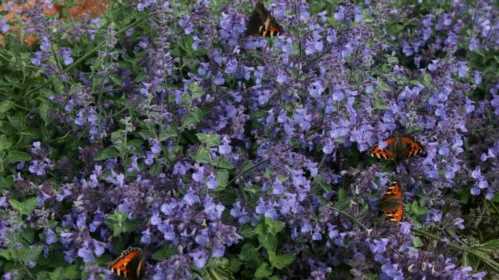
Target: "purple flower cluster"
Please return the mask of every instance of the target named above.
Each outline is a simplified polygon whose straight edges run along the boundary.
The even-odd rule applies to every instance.
[[[499,137],[496,120],[499,113],[499,85],[486,68],[469,57],[497,51],[499,45],[498,14],[492,1],[481,1],[472,7],[465,1],[453,1],[442,9],[427,11],[422,3],[400,7],[388,1],[366,1],[361,5],[352,0],[317,11],[321,1],[275,1],[267,7],[286,32],[274,38],[246,37],[247,1],[237,0],[223,6],[200,0],[187,4],[174,0],[132,1],[138,14],[148,13],[147,19],[122,30],[102,21],[79,23],[70,31],[65,23],[52,18],[44,28],[42,20],[31,23],[41,35],[40,45],[31,60],[47,78],[61,81],[50,96],[54,109],[48,115],[74,139],[72,154],[61,156],[56,142],[33,142],[30,161],[18,164],[14,180],[36,189],[37,205],[25,221],[26,226],[40,231],[45,254],[62,247],[65,262],[81,265],[92,279],[111,272],[95,264],[118,253],[116,247],[139,246],[152,252],[172,247],[172,256],[145,259],[149,279],[192,279],[194,271],[203,270],[215,258],[237,259],[246,239],[241,229],[254,228],[266,218],[285,222],[285,238],[279,239],[279,249],[295,256],[295,265],[274,272],[285,280],[295,275],[304,279],[371,278],[374,273],[381,279],[483,279],[487,274],[459,264],[460,249],[450,249],[446,230],[459,232],[471,223],[456,196],[460,195],[472,201],[492,202],[499,192]],[[397,132],[409,133],[422,143],[428,155],[399,164],[395,168],[368,160],[366,150]],[[377,212],[382,191],[391,180],[399,180],[405,191],[406,216],[400,224],[387,223]],[[98,48],[84,68],[79,60],[83,52],[71,44],[79,35]],[[10,234],[20,230],[13,218],[0,221],[0,246],[7,247]],[[0,210],[14,212],[7,200],[20,197],[13,191],[0,195]],[[426,229],[438,231],[440,239],[420,233]],[[406,30],[398,23],[411,21]]]

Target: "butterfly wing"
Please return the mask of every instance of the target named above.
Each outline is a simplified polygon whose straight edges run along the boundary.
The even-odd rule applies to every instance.
[[[396,161],[420,155],[425,155],[425,151],[423,145],[410,136],[398,136],[394,135],[385,140],[384,142],[386,146],[385,148],[380,148],[379,145],[375,145],[369,152],[371,156],[379,159],[388,160],[394,160]]]
[[[392,137],[390,137],[384,141],[385,145],[386,145],[385,148],[382,148],[378,145],[373,146],[369,151],[369,155],[376,158],[386,160],[395,160],[396,156],[396,154],[393,149],[395,144],[396,144],[397,140],[393,135]]]
[[[404,154],[404,158],[409,158],[420,155],[424,156],[425,155],[425,151],[423,145],[410,136],[402,136],[400,140],[401,145],[403,145]]]
[[[397,182],[393,182],[388,188],[384,194],[381,200],[380,206],[383,213],[386,218],[390,221],[399,223],[402,219],[404,214],[403,199],[403,195],[400,184]]]
[[[141,279],[144,273],[144,260],[142,250],[139,248],[129,248],[121,253],[121,255],[109,266],[110,270],[118,276],[128,280],[136,280]]]
[[[256,36],[271,37],[282,33],[282,28],[271,15],[270,13],[264,6],[260,1],[256,5],[254,10],[250,17],[247,26],[246,33],[247,37],[251,35]]]

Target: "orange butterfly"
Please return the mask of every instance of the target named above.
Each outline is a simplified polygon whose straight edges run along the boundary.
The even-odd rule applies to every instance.
[[[123,278],[127,280],[138,280],[142,278],[144,274],[144,259],[142,249],[138,248],[131,247],[121,253],[121,255],[109,265],[110,270],[118,276]]]
[[[380,207],[385,217],[390,221],[399,223],[402,219],[404,214],[403,198],[403,194],[401,186],[398,182],[392,182],[384,194],[382,198],[380,203]]]
[[[385,140],[386,147],[382,148],[377,145],[373,146],[369,151],[369,156],[375,157],[379,159],[399,161],[400,160],[420,155],[425,156],[425,151],[423,145],[417,141],[411,136],[407,135],[393,135]]]
[[[283,31],[282,27],[279,25],[269,12],[260,1],[256,5],[247,25],[246,34],[247,36],[251,35],[267,37],[272,37],[281,34]]]

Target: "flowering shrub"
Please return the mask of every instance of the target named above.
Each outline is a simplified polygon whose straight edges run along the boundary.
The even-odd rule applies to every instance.
[[[247,19],[253,8],[251,1],[191,1],[110,1],[105,14],[95,19],[92,10],[76,22],[62,17],[46,16],[42,5],[35,5],[25,26],[39,37],[38,45],[30,49],[7,35],[6,48],[0,50],[0,217],[0,266],[4,279],[101,279],[114,277],[107,264],[128,246],[144,249],[145,279],[421,279],[493,279],[498,276],[499,219],[499,153],[497,57],[499,38],[498,12],[492,1],[320,1],[266,1],[266,6],[285,31],[273,38],[245,36]],[[426,155],[394,162],[369,158],[369,148],[396,134],[409,134],[423,145]],[[391,181],[401,182],[405,215],[400,223],[389,222],[381,214],[380,200]],[[1,18],[0,31],[7,34],[9,23]]]

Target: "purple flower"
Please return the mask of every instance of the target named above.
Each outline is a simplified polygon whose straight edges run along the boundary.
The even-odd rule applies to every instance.
[[[208,176],[207,183],[206,182],[208,189],[212,189],[210,190],[217,189],[215,188],[219,185],[218,184],[216,177],[212,174],[211,174]]]
[[[440,210],[432,209],[431,209],[428,214],[428,220],[433,223],[440,223],[442,221],[442,217],[443,215],[441,211]]]
[[[273,206],[272,206],[268,203],[267,203],[261,198],[260,198],[256,207],[255,210],[256,213],[262,215],[269,218],[276,219],[277,217],[278,216],[276,211]]]
[[[46,159],[42,160],[35,160],[31,161],[29,168],[30,173],[31,173],[38,176],[42,176],[46,174],[47,169],[49,169],[54,166],[53,165],[52,163],[49,159]]]
[[[195,193],[193,189],[189,189],[189,191],[184,195],[183,200],[187,205],[192,206],[195,204],[200,202],[200,200],[199,196]]]
[[[288,75],[285,72],[281,71],[277,74],[276,80],[278,83],[282,85],[283,84],[287,83],[288,79]]]
[[[386,247],[389,241],[389,239],[385,238],[378,240],[373,240],[370,246],[371,251],[375,254],[382,253],[386,251]]]
[[[151,147],[151,152],[156,155],[160,153],[161,151],[161,146],[159,141],[155,139],[154,139],[150,141],[152,146]]]
[[[381,269],[384,275],[385,275],[390,278],[388,279],[399,280],[405,280],[404,275],[399,267],[399,265],[398,264],[394,264],[388,263],[382,265]]]
[[[47,229],[45,232],[45,237],[46,237],[45,241],[47,245],[50,245],[56,242],[57,242],[57,236],[53,230],[51,229]]]
[[[192,258],[193,261],[196,266],[196,267],[200,269],[204,267],[207,261],[208,257],[208,256],[204,250],[199,250],[189,254]]]
[[[225,155],[229,154],[232,152],[232,148],[230,145],[230,141],[228,137],[226,136],[225,135],[222,139],[222,144],[218,146],[218,150],[220,154]]]
[[[222,214],[225,209],[225,207],[221,204],[214,203],[213,199],[210,196],[206,197],[203,204],[204,204],[204,211],[207,215],[209,220],[215,221],[220,219]]]
[[[6,20],[5,19],[1,19],[3,20],[0,20],[0,32],[5,33],[9,31],[10,27]]]
[[[152,238],[150,229],[149,228],[143,231],[142,230],[140,242],[143,244],[151,244]]]
[[[344,20],[345,16],[345,7],[340,5],[337,9],[337,10],[334,14],[334,16],[335,20],[340,21]]]
[[[453,223],[458,229],[463,230],[465,228],[464,223],[464,219],[460,218],[455,218]]]
[[[401,222],[400,225],[400,232],[405,235],[409,235],[411,232],[412,225],[410,223],[406,222]]]
[[[175,163],[173,170],[173,174],[182,176],[185,175],[190,167],[190,166],[179,161]]]
[[[68,48],[61,48],[60,53],[63,58],[63,62],[65,66],[72,64],[74,60],[73,61],[72,54],[72,50]]]
[[[83,247],[79,249],[78,250],[78,256],[82,258],[85,263],[93,262],[95,259],[95,257],[92,250],[87,247]]]
[[[38,52],[35,52],[33,56],[31,61],[33,65],[40,66],[42,62],[42,55],[43,55],[41,51],[36,51]]]
[[[249,217],[247,211],[243,208],[241,206],[241,202],[239,201],[237,201],[233,206],[230,211],[231,216],[237,219],[240,224],[244,224],[248,222],[249,222]]]
[[[196,164],[194,167],[195,171],[192,175],[192,179],[196,182],[200,183],[203,182],[205,177],[204,172],[205,168],[203,166]]]
[[[172,214],[178,207],[179,206],[177,202],[171,202],[169,203],[163,203],[161,206],[161,212],[162,212],[167,215],[172,215]]]

